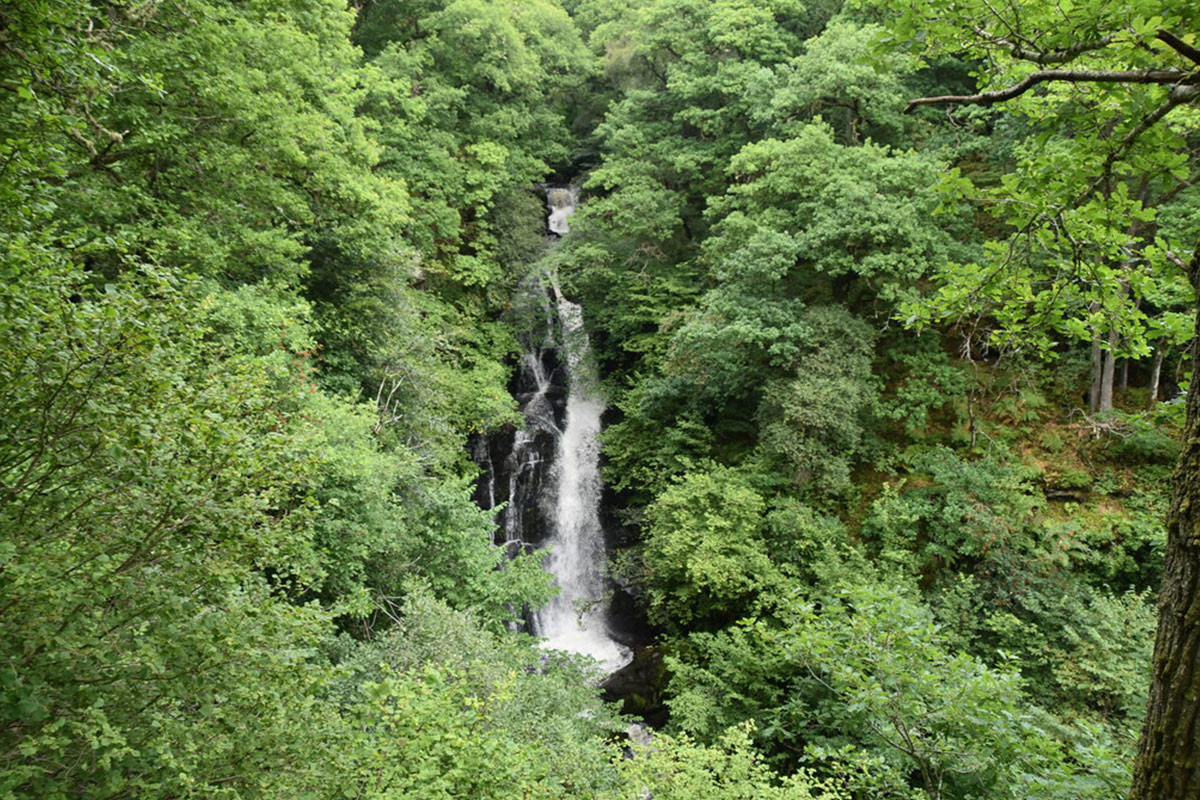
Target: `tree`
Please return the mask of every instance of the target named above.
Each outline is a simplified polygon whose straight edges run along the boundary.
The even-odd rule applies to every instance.
[[[1071,757],[1047,730],[1042,713],[1024,692],[1021,677],[1007,665],[997,670],[976,657],[957,650],[926,606],[907,592],[879,582],[878,574],[860,564],[824,584],[776,596],[771,613],[748,616],[716,633],[693,633],[677,643],[670,657],[672,727],[711,744],[734,720],[752,720],[755,739],[771,764],[811,769],[814,774],[831,776],[857,798],[1098,798],[1111,796],[1111,786],[1120,784],[1124,767],[1098,748],[1077,747]],[[1075,735],[1076,746],[1090,737]]]
[[[325,652],[337,627],[369,613],[375,600],[384,619],[416,576],[499,629],[503,606],[531,599],[517,584],[548,586],[534,558],[514,570],[491,540],[492,522],[443,462],[462,457],[462,428],[420,448],[407,446],[397,424],[379,437],[375,404],[324,392],[316,379],[314,310],[299,294],[315,242],[335,242],[357,269],[318,273],[325,296],[356,299],[384,285],[416,305],[422,294],[400,268],[398,225],[406,218],[403,185],[376,174],[378,153],[357,110],[369,75],[349,37],[353,16],[341,2],[196,2],[180,5],[39,0],[0,8],[0,398],[0,603],[6,626],[0,641],[0,797],[293,797],[327,793],[332,764],[322,749],[342,736],[367,748],[346,757],[369,774],[372,743],[357,735],[371,708],[341,709],[327,700],[335,671]],[[412,416],[403,433],[456,426],[449,395],[468,391],[447,378],[435,344],[408,360]],[[446,327],[439,316],[412,311],[399,335],[437,343]],[[347,350],[378,348],[377,340],[346,325],[336,342]],[[476,391],[471,410],[494,404]],[[370,637],[376,617],[355,630]]]
[[[1023,710],[1019,676],[1010,671],[991,670],[976,658],[944,649],[938,627],[927,609],[895,589],[856,582],[854,586],[835,586],[817,602],[788,601],[780,611],[784,625],[774,628],[760,622],[754,626],[772,648],[788,654],[795,672],[780,714],[793,731],[814,727],[813,711],[822,705],[812,697],[828,694],[837,700],[827,734],[812,736],[806,752],[811,761],[861,760],[896,792],[914,771],[929,800],[959,797],[1038,797],[1032,776],[1053,775],[1052,781],[1069,782],[1073,777],[1053,742],[1036,724],[1030,711]],[[848,742],[855,742],[874,758],[866,757]],[[808,704],[794,702],[793,697],[809,696]]]
[[[662,493],[647,511],[648,524],[644,557],[650,618],[658,624],[684,626],[713,619],[726,619],[743,611],[755,596],[780,578],[770,559],[762,531],[765,501],[732,470],[717,467],[709,472],[690,473]]]
[[[808,775],[801,772],[781,778],[765,764],[754,749],[750,735],[754,728],[748,724],[729,728],[714,746],[698,745],[686,736],[656,735],[650,744],[634,746],[632,758],[622,760],[617,764],[630,788],[639,792],[636,797],[652,797],[664,800],[704,800],[715,796],[732,800],[811,800],[815,796],[824,800],[835,800],[844,795],[830,792],[827,786],[814,785]]]
[[[604,333],[597,345],[602,358],[629,361],[662,346],[656,331],[671,311],[690,302],[704,279],[691,261],[706,232],[705,205],[708,198],[723,192],[731,176],[725,171],[730,159],[767,126],[757,113],[769,104],[773,87],[782,79],[773,74],[799,53],[804,37],[813,31],[813,22],[797,0],[653,0],[614,12],[614,3],[585,0],[578,11],[588,19],[604,18],[589,38],[593,48],[604,51],[607,78],[621,90],[594,133],[604,159],[588,176],[586,187],[593,194],[572,221],[574,237],[566,243],[571,289],[589,308],[589,322]]]
[[[499,200],[516,187],[528,186],[569,161],[572,137],[566,114],[566,99],[594,69],[594,62],[567,14],[555,1],[487,2],[464,0],[418,3],[377,0],[365,6],[355,33],[383,77],[373,91],[366,111],[379,122],[383,154],[381,171],[403,180],[413,198],[413,220],[405,232],[420,254],[421,268],[431,282],[479,288],[501,277],[495,253],[500,235],[489,216]]]
[[[1151,321],[1160,287],[1184,261],[1175,251],[1190,250],[1190,242],[1158,223],[1156,210],[1190,188],[1196,169],[1189,165],[1189,131],[1200,89],[1196,76],[1198,51],[1173,32],[1192,28],[1169,3],[1151,3],[1141,5],[1128,28],[1125,14],[1102,4],[1081,4],[1064,10],[1016,6],[996,17],[982,3],[947,9],[944,21],[933,20],[935,9],[908,9],[890,35],[900,42],[918,25],[929,32],[927,52],[963,52],[984,65],[985,92],[917,98],[909,103],[909,112],[935,105],[1003,105],[1029,133],[1015,148],[1016,170],[993,189],[976,188],[964,179],[946,184],[972,196],[1002,235],[992,240],[983,259],[952,266],[934,304],[918,303],[912,310],[917,316],[984,317],[994,321],[994,341],[1046,353],[1063,338],[1090,343],[1094,367],[1089,401],[1093,412],[1112,408],[1116,358],[1149,356],[1149,340],[1162,338],[1161,325]]]
[[[1131,9],[1102,3],[1010,4],[1001,12],[988,2],[887,4],[903,13],[892,33],[899,41],[921,28],[930,52],[964,50],[981,59],[984,90],[974,94],[917,98],[909,110],[931,105],[1005,105],[1037,122],[1052,121],[1053,146],[1048,153],[1026,152],[1017,174],[1004,182],[1003,195],[1025,207],[1010,217],[1014,240],[1042,257],[1022,260],[998,253],[985,277],[949,298],[962,306],[973,301],[972,292],[1002,280],[1009,289],[1001,323],[1038,322],[1033,328],[1017,323],[1010,328],[1041,337],[1041,348],[1052,344],[1045,330],[1070,332],[1113,354],[1123,336],[1127,354],[1144,353],[1145,325],[1133,300],[1171,262],[1185,269],[1194,288],[1200,291],[1200,245],[1187,260],[1154,234],[1150,192],[1170,197],[1190,189],[1195,168],[1189,136],[1200,100],[1200,51],[1195,44],[1200,13],[1189,5],[1150,0]],[[1200,798],[1200,552],[1200,393],[1189,392],[1183,451],[1174,479],[1148,711],[1137,756],[1131,799]],[[1111,366],[1104,365],[1095,393],[1111,393]]]
[[[623,472],[654,472],[646,462],[665,460],[644,441],[668,442],[647,432],[666,423],[674,430],[690,424],[712,427],[715,441],[708,454],[731,460],[757,446],[759,459],[790,482],[820,490],[844,490],[861,445],[863,430],[876,391],[869,372],[876,338],[872,324],[857,315],[888,318],[898,293],[947,260],[951,239],[929,219],[938,199],[929,188],[937,169],[932,159],[872,144],[849,146],[838,144],[831,126],[820,122],[790,124],[788,139],[767,138],[745,145],[724,168],[729,188],[708,198],[705,219],[710,228],[692,265],[708,288],[693,307],[676,309],[657,334],[664,342],[657,372],[642,379],[643,392],[629,397],[625,418],[608,430],[610,462]]]

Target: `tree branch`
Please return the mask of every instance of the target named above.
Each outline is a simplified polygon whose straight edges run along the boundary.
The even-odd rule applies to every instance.
[[[1186,179],[1177,179],[1178,183],[1172,188],[1168,190],[1156,199],[1156,205],[1160,206],[1168,202],[1173,199],[1184,190],[1189,189],[1200,183],[1200,174],[1196,174]]]
[[[1103,182],[1108,178],[1117,159],[1125,155],[1140,135],[1157,123],[1173,109],[1178,106],[1200,97],[1200,86],[1192,85],[1190,86],[1173,86],[1166,102],[1161,105],[1145,117],[1140,124],[1126,134],[1116,148],[1111,151],[1106,158],[1100,173],[1074,202],[1071,207],[1077,208],[1093,195]]]
[[[1006,49],[1013,57],[1045,66],[1067,62],[1086,52],[1104,49],[1118,37],[1116,33],[1106,35],[1097,40],[1077,43],[1061,50],[1045,51],[1026,48],[1003,36],[999,36],[977,27],[976,32],[979,36]]]
[[[1163,29],[1158,29],[1156,36],[1159,40],[1165,43],[1177,52],[1189,60],[1200,66],[1200,50],[1187,44],[1170,32]]]
[[[1083,70],[1050,69],[1035,71],[1018,83],[1004,89],[983,92],[973,95],[950,95],[919,98],[909,101],[904,113],[911,113],[915,108],[926,105],[964,104],[988,106],[1018,97],[1041,83],[1055,81],[1071,83],[1131,83],[1188,85],[1200,83],[1200,72],[1187,72],[1176,69],[1154,70]]]

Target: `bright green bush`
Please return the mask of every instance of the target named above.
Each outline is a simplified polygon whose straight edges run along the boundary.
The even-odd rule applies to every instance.
[[[646,512],[647,523],[643,556],[649,612],[653,621],[674,626],[685,626],[715,620],[726,620],[751,612],[757,595],[775,584],[780,577],[767,549],[764,533],[765,500],[734,471],[718,467],[688,475],[662,493]]]

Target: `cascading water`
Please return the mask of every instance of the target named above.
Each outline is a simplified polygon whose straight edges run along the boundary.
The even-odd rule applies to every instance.
[[[556,345],[553,339],[554,308],[539,282],[529,279],[522,282],[516,303],[527,319],[543,319],[544,336],[539,344],[527,341],[513,392],[524,416],[524,425],[513,433],[510,440],[482,438],[477,441],[473,458],[485,471],[475,496],[483,508],[494,508],[499,500],[506,500],[506,506],[497,519],[511,556],[534,547],[542,540],[549,525],[542,495],[546,490],[546,467],[553,462],[558,440],[561,436],[560,424],[562,387],[557,379]],[[494,458],[493,448],[498,449],[502,457]],[[497,486],[507,493],[497,496]]]
[[[555,284],[565,366],[569,380],[564,429],[558,441],[551,492],[553,530],[549,542],[551,552],[545,563],[562,591],[547,606],[533,614],[533,632],[546,639],[546,647],[585,654],[597,659],[608,673],[630,662],[631,652],[611,637],[606,620],[604,567],[606,552],[599,511],[602,487],[599,471],[601,416],[604,409],[580,307],[565,299]]]
[[[599,471],[601,415],[605,409],[580,307],[565,298],[552,276],[523,282],[518,302],[526,317],[544,330],[544,335],[530,334],[515,390],[526,424],[515,433],[502,469],[507,476],[507,504],[499,521],[509,548],[527,549],[535,543],[549,549],[545,562],[561,592],[545,607],[530,614],[530,631],[544,639],[547,648],[585,654],[597,660],[605,672],[613,672],[628,663],[632,653],[611,637],[606,619],[605,544],[599,509],[602,491]],[[576,187],[546,187],[549,230],[558,237],[569,231],[568,220],[579,200]],[[496,476],[490,471],[481,487],[481,500],[495,505]],[[489,469],[494,460],[486,442],[476,454],[476,461]]]
[[[545,186],[547,199],[548,211],[547,227],[554,235],[561,236],[569,232],[568,218],[572,215],[578,203],[579,190],[576,186]]]

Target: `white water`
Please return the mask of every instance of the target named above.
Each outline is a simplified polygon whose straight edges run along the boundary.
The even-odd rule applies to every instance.
[[[604,617],[604,568],[606,554],[599,512],[602,487],[599,471],[601,417],[605,405],[598,392],[579,306],[566,300],[556,290],[563,341],[564,359],[570,380],[564,429],[558,442],[551,486],[554,529],[546,565],[562,592],[534,615],[534,632],[546,638],[545,647],[585,654],[597,659],[606,672],[612,672],[630,661],[630,651],[611,638]]]
[[[553,408],[547,396],[551,386],[550,378],[546,374],[539,352],[526,352],[523,358],[522,371],[533,383],[534,391],[524,403],[522,409],[525,419],[525,427],[516,431],[510,455],[508,496],[509,502],[502,518],[507,544],[525,545],[522,536],[525,528],[524,515],[525,502],[530,492],[538,489],[538,483],[531,478],[543,461],[535,445],[536,437],[543,432],[556,436],[562,435],[556,426]]]
[[[579,305],[568,301],[554,281],[553,290],[558,312],[560,360],[568,374],[568,390],[564,425],[557,442],[555,460],[547,500],[553,525],[546,565],[562,592],[546,606],[533,614],[533,631],[544,639],[544,647],[587,655],[597,660],[607,674],[630,662],[633,654],[611,637],[605,618],[605,577],[606,552],[599,511],[603,486],[599,472],[601,416],[605,408]],[[566,233],[567,221],[577,201],[577,189],[548,188],[549,226],[554,233]]]
[[[546,186],[546,195],[549,214],[548,219],[548,227],[551,232],[560,236],[564,235],[569,232],[568,218],[573,214],[578,203],[578,188],[574,186],[558,187]]]

